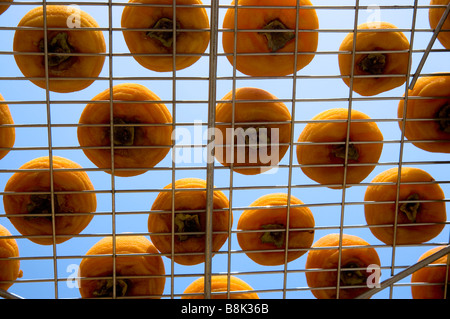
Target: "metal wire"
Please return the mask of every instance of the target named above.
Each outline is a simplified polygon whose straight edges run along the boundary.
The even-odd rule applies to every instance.
[[[252,199],[246,205],[240,198],[241,193],[250,192],[259,194],[270,192],[286,192],[289,199],[299,192],[308,193],[315,190],[315,196],[311,202],[303,205],[292,205],[288,199],[288,217],[292,207],[303,206],[313,209],[327,208],[339,210],[339,218],[324,225],[317,225],[313,228],[316,234],[336,232],[342,235],[349,231],[368,230],[368,225],[359,221],[347,224],[346,221],[353,208],[361,207],[366,204],[363,199],[355,200],[352,196],[353,189],[361,189],[373,184],[367,180],[357,184],[351,184],[344,178],[343,184],[330,186],[344,186],[339,197],[333,197],[329,200],[321,196],[325,186],[303,181],[298,182],[295,176],[301,167],[308,166],[297,164],[294,158],[295,148],[303,143],[296,141],[296,131],[313,120],[302,118],[302,103],[323,103],[323,105],[345,103],[349,110],[356,108],[358,102],[386,102],[397,103],[403,99],[407,105],[408,100],[419,99],[408,95],[408,89],[412,88],[419,77],[433,74],[434,70],[426,68],[430,53],[443,53],[448,54],[448,50],[435,48],[438,33],[447,31],[442,29],[444,20],[450,10],[450,4],[446,6],[444,15],[435,30],[416,27],[418,12],[432,8],[430,4],[422,4],[417,0],[413,4],[383,5],[378,6],[379,10],[394,10],[398,12],[412,12],[411,28],[399,27],[398,30],[410,34],[411,47],[408,51],[411,61],[415,55],[422,54],[414,73],[408,70],[407,78],[412,80],[404,86],[404,95],[395,93],[371,97],[361,97],[352,91],[353,80],[361,76],[352,75],[347,93],[343,96],[302,97],[308,91],[300,86],[307,81],[341,80],[344,76],[330,72],[323,74],[299,71],[283,77],[250,77],[242,75],[233,66],[231,73],[221,72],[222,61],[231,55],[235,66],[237,58],[241,53],[225,53],[221,51],[220,39],[223,34],[231,31],[221,28],[221,16],[226,9],[238,9],[238,4],[230,1],[204,1],[204,5],[195,5],[208,11],[210,20],[210,30],[182,30],[192,32],[210,32],[210,44],[207,52],[197,55],[208,60],[207,67],[207,74],[199,74],[180,71],[174,71],[163,75],[151,73],[145,74],[131,70],[125,75],[117,75],[115,61],[143,54],[116,51],[115,34],[126,30],[126,28],[118,27],[114,10],[130,5],[137,6],[144,6],[144,4],[117,3],[110,0],[106,2],[89,1],[83,2],[74,2],[70,4],[103,10],[106,15],[106,27],[93,28],[107,35],[108,53],[93,54],[107,58],[107,70],[96,78],[97,82],[106,83],[110,91],[109,101],[111,118],[110,133],[112,138],[113,97],[112,90],[115,83],[127,81],[144,81],[170,84],[171,94],[166,94],[160,102],[172,106],[171,111],[174,122],[160,125],[170,125],[174,130],[186,127],[195,128],[198,123],[182,117],[183,113],[179,111],[178,106],[187,107],[193,104],[206,108],[206,123],[200,123],[201,128],[210,130],[215,128],[215,108],[221,97],[217,97],[225,88],[229,88],[234,94],[229,102],[233,105],[232,130],[236,124],[234,119],[236,102],[235,92],[241,84],[252,85],[290,81],[288,97],[280,97],[277,101],[290,105],[291,119],[291,140],[287,143],[289,150],[283,161],[273,168],[287,171],[287,180],[274,185],[270,175],[266,178],[249,178],[247,183],[242,183],[242,177],[231,171],[238,166],[233,165],[229,168],[221,166],[214,161],[214,147],[219,146],[213,135],[207,135],[206,143],[194,141],[186,145],[174,142],[170,145],[173,156],[171,164],[148,168],[151,172],[171,174],[165,184],[174,184],[178,177],[188,173],[203,174],[207,182],[206,227],[204,234],[206,238],[205,263],[199,268],[181,270],[174,260],[176,253],[162,254],[168,270],[165,276],[168,280],[164,298],[178,298],[183,294],[178,285],[180,277],[185,283],[203,275],[205,279],[204,294],[205,298],[212,298],[211,284],[212,276],[218,273],[233,276],[243,276],[256,285],[255,291],[262,297],[276,295],[284,299],[296,296],[311,298],[312,289],[305,284],[301,286],[292,285],[291,276],[304,276],[308,271],[301,262],[291,266],[286,260],[291,249],[283,249],[285,256],[285,263],[280,267],[260,267],[255,264],[236,266],[235,258],[241,261],[245,255],[237,246],[236,235],[243,231],[236,229],[236,220],[240,213],[247,209]],[[13,147],[8,155],[11,159],[16,154],[22,155],[47,153],[50,158],[59,152],[84,150],[78,145],[60,145],[54,140],[58,137],[54,130],[59,129],[75,129],[88,124],[59,123],[54,121],[52,112],[55,108],[73,105],[84,105],[92,102],[87,94],[62,96],[53,94],[48,90],[44,90],[44,99],[31,95],[22,99],[9,99],[5,96],[5,103],[11,107],[40,106],[45,108],[45,123],[17,123],[10,125],[0,124],[0,127],[13,127],[17,130],[34,129],[45,129],[47,133],[46,146],[18,145]],[[412,285],[402,281],[416,271],[449,253],[448,239],[433,241],[418,245],[397,245],[389,246],[375,242],[370,245],[380,252],[391,249],[390,262],[380,265],[382,269],[388,270],[389,276],[380,285],[359,296],[361,299],[373,297],[386,288],[390,289],[388,298],[395,298],[394,291]],[[164,190],[155,184],[140,188],[136,183],[126,189],[121,187],[123,181],[113,175],[117,169],[112,164],[109,188],[92,191],[99,196],[103,195],[111,197],[110,210],[98,211],[91,214],[100,217],[111,217],[111,232],[86,232],[73,236],[74,240],[91,239],[95,240],[104,236],[116,237],[130,235],[119,232],[120,226],[119,219],[133,215],[146,216],[150,212],[145,210],[121,210],[118,206],[119,196],[144,194],[151,197]],[[42,283],[51,283],[53,295],[48,298],[61,298],[63,288],[61,284],[70,279],[65,275],[61,275],[60,260],[79,259],[85,257],[77,250],[66,255],[60,253],[56,240],[54,218],[53,219],[53,244],[51,248],[51,256],[32,255],[19,257],[25,262],[51,261],[53,276],[49,276],[45,273],[16,280],[11,291],[27,286],[31,287],[21,290],[31,294],[33,284]],[[226,191],[230,206],[226,211],[235,215],[232,226],[228,231],[228,241],[220,251],[213,253],[212,244],[213,228],[212,218],[213,210],[213,190]],[[374,163],[381,169],[394,166],[419,165],[436,167],[450,164],[449,158],[441,157],[425,160],[405,156],[406,148],[413,147],[403,134],[404,129],[397,137],[389,137],[382,141],[384,146],[398,146],[398,159]],[[329,5],[313,4],[311,8],[316,9],[318,13],[330,10],[336,12],[352,11],[353,15],[353,27],[335,28],[337,29],[321,27],[318,31],[319,35],[334,35],[363,32],[357,29],[360,19],[360,11],[373,8],[362,1],[355,0],[355,4]],[[444,245],[444,249],[419,262],[398,265],[397,262],[403,249],[409,248],[421,250],[438,245]],[[189,163],[178,165],[175,160],[176,152],[185,149],[205,149],[207,153],[206,164],[196,165]],[[180,91],[179,83],[191,83],[190,90],[197,91],[203,81],[207,83],[207,97],[202,100],[201,96],[191,99],[177,97]],[[8,13],[25,6],[43,6],[45,11],[49,4],[67,5],[67,2],[16,1],[0,18],[7,17]],[[0,86],[4,83],[13,83],[18,86],[30,80],[38,80],[38,78],[27,78],[17,74],[0,74]],[[7,176],[20,171],[15,162],[2,160],[0,164],[0,180],[2,183]],[[370,120],[380,124],[405,125],[406,118],[396,118],[384,117]],[[327,49],[315,52],[316,58],[324,57],[331,58],[341,52]],[[26,293],[22,296],[13,292],[0,290],[0,297],[10,299],[27,298]],[[11,33],[22,28],[13,25],[0,25],[0,32]],[[281,279],[274,286],[267,287],[262,284],[272,276],[279,275]],[[426,34],[432,34],[425,46],[413,46],[419,42],[416,38]],[[0,49],[0,59],[19,54],[11,49]],[[213,261],[217,258],[223,258],[226,267],[217,272]],[[347,123],[347,134],[344,144],[347,150],[349,145],[349,130],[351,122],[350,117],[342,122]],[[445,187],[450,181],[445,175],[430,183],[437,183]],[[92,174],[105,173],[94,167],[84,167],[80,170]],[[296,9],[296,25],[301,24],[299,1],[296,6],[286,8]],[[67,30],[63,28],[48,28],[45,21],[43,28],[34,28],[38,30],[50,31]],[[28,237],[19,235],[15,232],[12,237],[22,244]],[[372,165],[349,163],[346,153],[344,170],[356,165]],[[286,235],[289,242],[289,231],[300,231],[308,229],[289,228],[288,223]],[[173,15],[176,16],[176,0],[166,6],[173,9]],[[43,55],[46,65],[49,53],[45,44],[45,52],[36,54]],[[340,291],[339,278],[336,287],[327,287],[335,290],[339,298]],[[175,225],[172,221],[172,231],[165,235],[171,235],[174,244]],[[40,79],[50,84],[47,64],[45,77]],[[3,211],[0,215],[0,224],[8,219]],[[339,246],[339,261],[343,250],[342,237]],[[113,150],[120,147],[115,146],[111,137],[111,145],[106,147]],[[113,270],[113,281],[122,278]],[[355,41],[353,49],[350,53],[355,60],[356,46]],[[51,182],[50,195],[57,194]],[[142,231],[135,234],[149,236],[150,232]],[[398,206],[402,201],[398,197],[393,203]],[[52,217],[55,213],[53,195],[52,198]],[[342,264],[338,263],[337,273],[339,277]],[[117,299],[116,288],[113,285],[113,297]],[[48,43],[47,32],[44,32],[44,43]],[[12,195],[5,191],[0,191],[1,196]],[[306,254],[301,257],[302,262],[306,258],[308,249],[304,249]],[[172,202],[172,220],[175,214],[173,201]],[[115,161],[114,152],[111,152],[111,162]],[[399,179],[395,184],[398,190],[401,184]],[[448,219],[444,232],[448,235]],[[235,30],[235,48],[237,43],[237,30]],[[228,298],[232,294],[228,283]],[[300,53],[296,51],[294,55],[296,60]],[[174,70],[176,60],[172,54]],[[181,7],[190,7],[193,5],[177,5]],[[232,141],[231,150],[237,145]],[[165,191],[175,192],[173,187]],[[115,245],[112,256],[116,256]],[[260,124],[268,124],[274,122],[261,122]],[[301,40],[296,36],[295,43]],[[114,266],[117,259],[113,258]],[[253,30],[238,30],[244,32]],[[268,207],[258,207],[263,210]]]

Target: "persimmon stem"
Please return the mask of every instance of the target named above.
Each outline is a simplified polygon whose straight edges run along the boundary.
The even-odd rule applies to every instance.
[[[383,73],[386,63],[386,57],[384,54],[376,53],[371,53],[373,54],[369,54],[360,61],[358,65],[360,69],[364,72],[370,73],[370,74],[374,75],[378,75]]]
[[[51,195],[47,194],[34,194],[30,196],[30,201],[27,205],[27,212],[30,214],[51,214],[52,210]],[[54,196],[54,209],[56,214],[59,210],[59,206],[58,201],[56,194]],[[52,216],[45,216],[44,218],[49,219],[47,220],[52,220]],[[42,217],[30,216],[29,219],[36,218],[40,218]]]
[[[337,158],[345,159],[346,145],[344,144],[341,144],[337,145],[333,145],[331,151],[332,155]],[[357,161],[359,157],[359,154],[357,149],[352,143],[348,143],[348,152],[347,159]]]
[[[194,232],[201,232],[201,226],[198,214],[190,214],[176,213],[174,220],[177,232],[185,233]],[[179,234],[178,237],[179,241],[184,241],[188,239],[193,236],[200,237],[200,234],[194,235],[196,234]]]
[[[347,269],[350,268],[360,268],[360,267],[357,263],[353,262],[350,262],[341,268],[345,268],[341,270],[340,276],[340,280],[341,284],[346,286],[359,285],[364,284],[366,281],[366,277],[362,271],[358,269],[352,270]]]
[[[113,288],[114,280],[112,279],[106,279],[102,280],[99,280],[97,284],[97,288],[98,289],[94,290],[93,295],[97,297],[113,297]],[[115,284],[116,290],[116,296],[121,297],[125,296],[127,291],[130,284],[130,280],[120,279],[116,279],[116,286]]]
[[[445,104],[445,105],[441,107],[437,113],[438,122],[441,130],[445,132],[446,133],[450,133],[450,104]]]
[[[285,225],[281,224],[267,224],[260,226],[264,229],[271,230],[266,232],[265,232],[261,235],[260,239],[262,243],[266,243],[273,244],[278,248],[284,247],[283,246],[285,242],[285,231],[273,231],[273,229],[285,229]]]
[[[66,54],[68,53],[72,53],[73,50],[71,46],[68,41],[68,34],[64,32],[60,32],[47,41],[47,50],[49,54],[48,57],[48,67],[55,67],[62,66],[63,62],[68,60],[72,57],[69,55],[58,55],[58,53],[62,53]],[[39,43],[39,48],[41,52],[45,52],[44,39],[41,39]]]
[[[114,126],[113,135],[113,141],[115,146],[130,146],[134,144],[135,132],[135,128],[132,126],[123,126],[119,125],[121,126]],[[114,124],[126,124],[128,123],[124,120],[120,118],[113,118]]]
[[[267,146],[271,140],[268,128],[264,126],[256,126],[254,127],[249,127],[245,128],[241,127],[236,128],[235,133],[235,137],[236,137],[235,141],[238,145],[242,143],[249,147],[249,148],[256,149],[262,146]]]
[[[168,18],[163,17],[156,22],[152,28],[158,30],[156,31],[152,30],[147,32],[146,36],[160,41],[160,42],[164,47],[169,48],[173,46],[174,38],[173,30],[174,26],[173,20]],[[179,29],[181,24],[177,21],[174,29]]]
[[[290,41],[295,38],[295,33],[287,31],[272,31],[270,32],[260,32],[265,36],[267,40],[267,44],[269,49],[273,52],[277,51],[282,48]],[[276,19],[270,22],[263,27],[264,30],[287,30],[287,28],[280,20]]]
[[[404,213],[407,217],[409,221],[414,223],[416,220],[417,214],[420,208],[420,203],[418,202],[413,202],[411,203],[402,203],[399,208],[400,211]],[[406,200],[412,200],[416,201],[419,200],[419,195],[415,193],[410,195],[409,195]]]

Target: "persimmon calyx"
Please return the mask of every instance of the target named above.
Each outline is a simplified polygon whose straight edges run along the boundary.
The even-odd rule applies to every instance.
[[[373,75],[378,75],[383,74],[386,63],[386,55],[379,53],[371,53],[364,57],[358,64],[358,65],[361,70],[361,71],[369,73]]]
[[[355,268],[360,268],[360,267],[357,263],[353,262],[349,263],[342,267],[345,268],[340,271],[340,281],[342,285],[348,286],[365,284],[366,280],[366,276],[365,275],[360,269],[350,270],[348,269]]]
[[[269,50],[273,52],[277,51],[282,48],[290,41],[295,38],[295,33],[288,31],[272,31],[268,32],[260,32],[267,38],[267,43]],[[286,30],[288,29],[280,20],[276,19],[270,22],[263,27],[264,30]]]
[[[281,224],[267,224],[260,226],[264,229],[270,230],[268,231],[263,233],[260,237],[261,242],[264,243],[274,244],[277,248],[282,248],[285,242],[285,231],[274,231],[274,229],[286,229],[285,225]]]
[[[420,207],[420,203],[418,202],[413,202],[409,203],[405,202],[400,205],[399,210],[404,213],[407,217],[409,221],[413,223],[416,222],[417,214],[419,211]],[[416,201],[419,200],[419,195],[415,193],[410,195],[409,195],[406,200],[412,200]]]
[[[114,280],[112,279],[102,279],[104,280],[99,280],[97,284],[97,289],[93,291],[93,295],[96,297],[113,297],[114,289]],[[130,284],[129,280],[123,279],[116,279],[115,282],[116,296],[121,297],[125,296],[130,285]]]
[[[437,116],[440,129],[446,133],[450,133],[450,102],[449,104],[445,104],[445,105],[441,107],[437,113]]]
[[[198,214],[192,214],[176,213],[174,221],[176,227],[176,231],[182,233],[197,232],[201,232],[201,226]],[[179,241],[183,241],[187,240],[193,236],[200,237],[200,234],[179,234],[178,237]]]
[[[51,195],[47,194],[34,194],[30,196],[30,201],[26,206],[28,214],[35,214],[52,215],[52,208]],[[54,204],[53,202],[55,214],[60,211],[59,210],[58,198],[55,193],[54,197]],[[52,220],[52,216],[45,216],[43,217],[49,220]],[[43,218],[36,216],[30,216],[29,219],[36,218]]]
[[[238,145],[243,144],[248,147],[252,149],[257,149],[261,147],[267,147],[271,141],[271,138],[267,127],[263,126],[256,126],[254,127],[250,127],[246,128],[240,127],[235,130],[236,142]]]
[[[341,144],[335,145],[332,146],[331,151],[332,155],[337,158],[345,159],[346,151],[347,149],[347,159],[350,160],[357,161],[359,157],[359,153],[356,147],[352,143],[348,143],[348,149],[345,144]]]
[[[113,120],[114,124],[119,124],[119,126],[114,126],[113,133],[113,142],[115,146],[130,146],[134,144],[135,134],[135,130],[134,126],[121,126],[128,123],[124,120],[120,118],[114,118]]]
[[[153,39],[159,40],[159,41],[164,47],[169,48],[173,46],[174,38],[174,24],[172,19],[167,18],[163,17],[156,22],[152,28],[153,30],[147,32],[145,35]],[[180,23],[177,21],[175,25],[175,30],[180,29]],[[175,36],[179,34],[176,32]]]
[[[73,49],[68,41],[68,34],[65,32],[58,33],[50,39],[47,40],[48,64],[49,67],[56,67],[61,66],[64,70],[63,63],[71,58],[71,56],[66,54],[72,53]],[[44,39],[41,39],[39,43],[39,48],[41,52],[45,52]],[[65,55],[59,55],[59,53],[63,53]]]

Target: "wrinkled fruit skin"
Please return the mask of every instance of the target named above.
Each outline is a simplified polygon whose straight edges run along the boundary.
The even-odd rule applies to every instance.
[[[436,28],[441,18],[445,11],[445,8],[429,8],[429,23],[431,28],[434,29]],[[450,32],[440,32],[438,35],[438,40],[446,49],[450,49]],[[449,0],[431,0],[429,5],[448,5]],[[442,30],[450,30],[450,16],[447,17],[442,27]]]
[[[12,148],[15,143],[15,127],[0,127],[0,148]],[[13,125],[14,123],[10,110],[7,104],[0,104],[0,125]],[[4,158],[9,152],[9,149],[0,150],[0,159]],[[0,93],[0,102],[5,100]]]
[[[7,290],[12,286],[14,281],[23,276],[22,270],[20,270],[20,259],[12,259],[10,260],[0,260],[0,289]],[[19,249],[16,240],[13,238],[2,238],[2,236],[13,236],[6,227],[0,225],[0,258],[15,258],[19,257]],[[12,282],[5,282],[10,281]]]

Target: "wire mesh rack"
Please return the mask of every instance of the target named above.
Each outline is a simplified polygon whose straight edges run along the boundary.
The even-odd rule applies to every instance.
[[[320,28],[308,31],[318,33],[318,45],[311,62],[298,71],[283,76],[249,76],[236,69],[231,62],[241,54],[225,52],[222,43],[224,35],[231,30],[222,27],[226,12],[241,5],[230,0],[204,1],[199,4],[183,1],[159,1],[154,4],[130,3],[126,1],[27,1],[15,0],[0,17],[0,91],[9,107],[14,124],[0,123],[0,128],[15,128],[15,146],[0,146],[9,153],[0,160],[0,196],[5,197],[12,194],[5,188],[8,181],[25,163],[42,156],[60,156],[78,163],[88,175],[93,185],[97,206],[90,223],[79,233],[62,243],[55,243],[55,234],[50,234],[51,244],[43,245],[32,242],[30,236],[21,234],[12,223],[3,205],[0,209],[0,224],[8,229],[19,248],[20,256],[11,258],[20,260],[21,277],[14,280],[8,290],[0,290],[2,298],[34,298],[65,299],[80,298],[78,267],[89,249],[103,237],[119,238],[134,235],[149,237],[148,220],[152,205],[166,186],[184,178],[198,178],[205,181],[206,213],[204,262],[194,265],[183,265],[174,261],[175,253],[160,253],[165,267],[165,285],[161,298],[178,299],[192,282],[199,277],[205,278],[204,292],[206,298],[212,297],[211,277],[218,274],[238,277],[250,285],[260,298],[275,299],[314,299],[314,289],[307,284],[306,274],[314,271],[305,267],[309,252],[321,249],[312,247],[300,249],[305,253],[294,260],[273,266],[260,265],[249,258],[237,241],[239,217],[261,196],[274,193],[283,193],[301,200],[314,216],[314,242],[329,234],[347,234],[360,237],[376,250],[380,260],[380,284],[361,294],[359,298],[410,299],[412,286],[421,284],[411,282],[411,273],[449,253],[449,223],[447,217],[440,233],[431,239],[417,244],[385,244],[372,234],[364,215],[365,193],[375,176],[388,169],[407,166],[422,168],[435,179],[427,184],[439,184],[446,196],[438,201],[447,205],[450,179],[448,154],[441,152],[428,152],[413,145],[400,128],[406,121],[397,114],[399,101],[408,101],[408,90],[422,77],[445,73],[448,66],[448,52],[437,39],[437,34],[446,32],[442,19],[437,27],[431,28],[428,21],[429,1],[400,0],[383,2],[348,0],[336,5],[335,1],[318,0],[301,8],[315,9]],[[173,121],[165,123],[173,129],[168,153],[156,166],[146,168],[146,173],[127,177],[116,176],[96,166],[87,157],[77,138],[80,117],[87,104],[98,94],[121,83],[141,84],[155,93],[170,112]],[[74,92],[60,93],[39,87],[31,82],[35,78],[22,74],[14,58],[25,54],[13,51],[14,34],[21,29],[19,22],[31,9],[43,6],[45,11],[51,5],[63,5],[79,8],[93,17],[99,26],[91,28],[104,34],[105,51],[95,55],[105,58],[102,70],[88,87]],[[235,93],[241,87],[252,87],[268,91],[289,110],[291,132],[286,155],[267,172],[254,175],[241,174],[218,162],[214,156],[215,136],[207,133],[216,127],[216,106],[229,92],[233,92],[230,104],[236,106]],[[350,187],[332,188],[314,181],[304,174],[296,156],[299,136],[315,115],[333,108],[362,111],[377,125],[383,135],[383,151],[373,170],[361,182],[345,184]],[[157,72],[143,67],[134,59],[140,54],[130,52],[124,39],[125,28],[121,25],[123,9],[132,6],[162,6],[170,9],[195,7],[204,9],[209,19],[209,28],[188,31],[208,33],[209,46],[191,66],[174,71]],[[411,46],[405,51],[410,62],[404,84],[373,96],[360,95],[344,83],[338,64],[339,47],[346,35],[354,32],[359,24],[368,22],[385,21],[394,24],[407,38]],[[217,252],[212,250],[214,190],[222,191],[230,204],[225,210],[232,214],[226,241]],[[439,252],[419,262],[419,256],[434,247],[444,247]],[[293,1],[292,9],[300,16],[300,4]],[[265,1],[253,3],[253,8],[259,10]],[[170,55],[174,66],[181,55]],[[439,4],[447,15],[450,6]],[[48,49],[39,54],[47,61]],[[338,285],[327,288],[339,294]],[[343,141],[346,149],[350,147],[349,138]],[[40,30],[52,31],[51,27],[44,25]],[[43,82],[49,84],[48,70]],[[344,168],[352,167],[347,158]],[[117,295],[114,287],[113,298],[125,298]],[[341,241],[338,247],[339,255],[343,250]],[[344,119],[348,126],[354,120]],[[290,249],[280,248],[286,255]],[[294,36],[295,43],[303,39]],[[309,52],[297,52],[299,57]],[[263,67],[277,68],[276,64]],[[121,274],[110,274],[116,279]],[[288,203],[288,213],[293,209]]]

